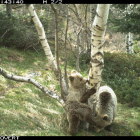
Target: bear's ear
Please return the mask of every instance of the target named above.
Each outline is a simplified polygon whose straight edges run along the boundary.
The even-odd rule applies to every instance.
[[[104,115],[103,118],[103,120],[107,121],[108,119],[108,115]]]
[[[77,73],[74,69],[73,71],[72,69],[71,74],[76,73]]]
[[[74,80],[74,77],[73,76],[69,76],[69,80],[72,81]]]

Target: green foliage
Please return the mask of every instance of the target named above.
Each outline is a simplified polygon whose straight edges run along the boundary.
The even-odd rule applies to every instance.
[[[0,75],[0,127],[1,125],[0,133],[1,135],[20,136],[68,136],[69,134],[67,131],[68,123],[65,111],[61,105],[55,100],[49,97],[42,93],[39,89],[28,83],[17,82],[7,79]],[[8,72],[17,75],[26,76],[30,71],[41,72],[41,76],[37,77],[32,77],[46,87],[47,89],[56,92],[60,97],[60,89],[57,81],[53,72],[50,70],[45,71],[47,65],[46,58],[43,51],[37,51],[39,52],[29,50],[24,53],[21,51],[12,48],[0,47],[0,53],[1,51],[0,59],[1,61],[0,66]],[[136,107],[131,108],[126,105],[128,104],[122,104],[118,103],[117,108],[117,112],[113,126],[114,128],[112,132],[109,132],[105,130],[98,132],[88,132],[80,129],[76,136],[124,136],[130,136],[139,135],[140,125],[140,119],[139,115],[140,109]],[[111,84],[115,78],[114,73],[117,67],[116,62],[121,63],[119,66],[121,69],[124,65],[129,68],[124,73],[124,75],[129,74],[131,70],[135,66],[135,64],[128,67],[128,59],[129,57],[132,64],[135,62],[133,57],[122,54],[115,54],[105,53],[105,71],[103,72],[104,80],[109,81],[113,80],[107,85],[114,85],[116,84]],[[122,91],[124,85],[118,85],[124,83],[128,80],[128,75],[120,84],[119,81],[116,85],[115,91],[120,102],[120,95],[126,94],[128,95],[125,100],[130,103],[129,98],[133,94],[133,89],[138,90],[140,85],[133,83],[133,87],[127,87]],[[84,76],[88,76],[88,73],[84,71],[89,71],[89,62],[88,64],[85,59],[89,60],[88,59],[86,54],[83,54],[83,59],[81,54],[80,60],[83,60],[79,66],[84,69],[80,72]],[[68,65],[69,72],[75,67],[75,59],[72,54],[73,53],[68,53],[70,60],[68,60],[69,64]],[[118,75],[120,70],[122,76],[123,71],[118,68],[116,71]],[[137,101],[139,101],[140,97],[136,95],[137,97]],[[109,65],[110,69],[107,69]],[[131,94],[129,94],[129,89]],[[83,64],[86,62],[87,64]],[[62,57],[62,55],[59,56]],[[70,64],[74,66],[69,65]]]
[[[138,41],[136,40],[134,40],[133,49],[135,54],[136,54],[140,55],[140,48],[138,44]]]
[[[31,31],[29,27],[28,30],[23,23],[23,22],[18,19],[17,17],[13,16],[11,20],[9,17],[7,17],[6,13],[2,12],[4,13],[0,13],[0,20],[1,18],[0,27],[1,27],[0,34],[1,38],[0,41],[0,45],[2,45],[8,47],[13,47],[15,46],[17,48],[22,48],[31,47],[31,46],[33,47],[36,42],[37,42],[38,38],[37,34],[34,33],[32,29]]]
[[[112,23],[108,25],[110,26],[109,27],[113,29],[115,32],[128,33],[130,32],[135,34],[139,34],[140,24],[139,25],[140,19],[139,21],[140,13],[140,7],[136,4],[132,4],[130,7],[130,4],[113,4],[112,6],[116,9],[113,9],[114,13],[119,13],[118,15],[114,16],[114,14],[110,15],[108,21],[108,23]],[[128,7],[128,12],[126,11],[126,7]]]
[[[33,22],[30,20],[28,15],[23,15],[25,16],[16,17],[14,14],[11,20],[8,16],[7,16],[5,12],[1,12],[0,15],[1,22],[0,23],[1,30],[0,31],[0,45],[8,47],[13,47],[25,49],[23,48],[36,48],[41,45],[39,40],[37,32]],[[40,19],[46,30],[48,29],[49,18],[45,18],[45,16],[40,16]]]
[[[105,82],[106,80],[107,86],[108,84],[111,88],[112,87],[116,94],[119,102],[123,103],[127,102],[131,106],[140,106],[140,78],[139,80],[140,74],[140,70],[139,72],[140,64],[140,58],[135,56],[130,55],[125,53],[118,53],[120,54],[114,53],[112,54],[107,52],[106,54],[105,52],[105,66],[102,73],[102,77]]]
[[[80,55],[79,58],[79,66],[81,71],[88,71],[89,69],[89,63],[88,63],[90,60],[90,58],[88,54],[86,53],[84,53]],[[74,68],[72,69],[76,69],[76,60],[73,55],[69,55],[68,58],[68,65],[70,65]]]

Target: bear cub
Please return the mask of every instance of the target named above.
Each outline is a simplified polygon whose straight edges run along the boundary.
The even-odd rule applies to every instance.
[[[93,117],[92,115],[93,113],[90,107],[86,103],[88,99],[92,94],[96,93],[96,90],[93,88],[86,91],[86,83],[89,81],[82,77],[82,75],[74,70],[73,71],[72,69],[71,74],[69,77],[69,93],[66,99],[66,100],[65,104],[66,102],[67,117],[69,124],[69,128],[68,130],[71,135],[76,134],[78,130],[78,128],[80,121],[84,121],[89,123],[95,125],[95,122],[93,121]]]
[[[94,120],[96,124],[93,129],[94,129],[94,131],[98,132],[103,129],[105,128],[106,130],[111,131],[111,125],[115,117],[117,108],[117,98],[114,92],[110,87],[106,86],[103,86],[99,88],[99,92],[97,94],[97,102],[95,112]]]

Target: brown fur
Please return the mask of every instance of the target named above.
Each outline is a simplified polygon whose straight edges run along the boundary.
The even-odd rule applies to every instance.
[[[69,77],[70,82],[69,89],[69,94],[66,99],[66,100],[65,104],[66,102],[67,117],[69,124],[69,133],[72,134],[72,135],[77,133],[78,129],[78,128],[80,121],[84,121],[94,125],[92,113],[91,108],[86,104],[84,104],[90,96],[96,92],[96,90],[95,89],[91,89],[86,92],[85,90],[85,86],[87,81],[85,78],[83,78],[81,74],[76,72],[74,69],[71,73],[71,75]]]
[[[79,101],[79,102],[84,103],[86,103],[89,97],[95,93],[96,93],[96,92],[95,88],[94,88],[87,90],[82,96]]]

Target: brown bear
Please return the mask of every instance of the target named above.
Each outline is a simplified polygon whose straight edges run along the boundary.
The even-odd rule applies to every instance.
[[[66,100],[65,104],[66,102],[67,117],[69,124],[69,133],[72,134],[72,135],[77,133],[78,129],[78,128],[80,121],[84,121],[89,123],[95,125],[94,120],[93,122],[93,117],[92,115],[93,113],[90,107],[86,104],[85,104],[90,96],[95,93],[96,93],[96,90],[92,88],[92,89],[85,91],[86,89],[86,82],[88,82],[89,81],[82,77],[82,75],[74,70],[72,70],[71,75],[69,77],[69,93],[66,99]]]
[[[98,95],[96,95],[97,101],[95,111],[94,122],[95,120],[96,125],[94,125],[94,126],[90,128],[91,129],[93,128],[94,131],[98,132],[103,129],[105,128],[107,130],[111,131],[111,125],[114,119],[116,114],[117,104],[117,98],[114,92],[110,87],[106,86],[103,86],[99,88],[99,92],[95,93]]]

